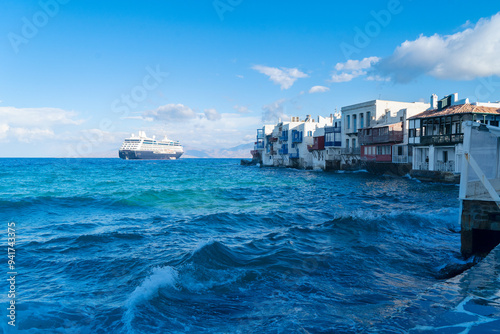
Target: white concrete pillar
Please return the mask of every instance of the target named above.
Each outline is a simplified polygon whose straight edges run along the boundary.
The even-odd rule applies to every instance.
[[[430,171],[434,171],[435,169],[435,162],[437,158],[435,155],[435,149],[434,145],[430,145],[429,148],[429,153],[428,151],[429,157],[429,169]]]

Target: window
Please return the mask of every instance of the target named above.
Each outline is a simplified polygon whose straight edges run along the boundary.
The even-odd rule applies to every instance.
[[[308,131],[307,134],[307,136],[312,137],[312,131]]]
[[[443,162],[446,162],[444,163],[448,162],[448,151],[443,151]]]
[[[349,139],[346,139],[346,148],[349,149]]]
[[[350,115],[345,116],[347,117],[347,127],[345,128],[350,129]]]
[[[355,115],[353,115],[353,131],[356,132],[357,132],[357,116]]]
[[[377,155],[390,155],[391,153],[391,146],[384,145],[386,146],[377,146]]]
[[[401,156],[403,155],[403,147],[402,146],[398,146],[398,154],[396,155]]]
[[[356,139],[352,139],[352,147],[355,148],[356,148]]]
[[[362,114],[360,114],[360,127],[363,128],[364,126],[364,115]]]
[[[366,127],[369,127],[370,126],[371,114],[372,113],[368,112],[366,114]]]

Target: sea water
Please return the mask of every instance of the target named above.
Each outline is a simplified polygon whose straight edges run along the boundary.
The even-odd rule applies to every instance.
[[[236,159],[183,159],[176,161],[128,161],[116,159],[0,159],[0,219],[4,256],[0,269],[5,275],[1,301],[0,329],[7,333],[312,333],[406,332],[469,330],[491,321],[470,321],[470,328],[449,326],[441,328],[426,317],[415,316],[414,308],[427,315],[448,300],[446,294],[431,303],[419,302],[432,291],[445,291],[453,278],[478,259],[463,259],[460,254],[458,187],[454,185],[428,184],[407,178],[374,176],[368,173],[335,173],[277,168],[242,167]],[[9,324],[8,271],[7,226],[15,224],[15,327]],[[456,305],[443,306],[443,312],[450,312],[470,295],[466,289],[455,293]],[[494,270],[491,277],[493,295],[500,287]],[[500,312],[489,316],[492,323],[500,316]],[[497,311],[494,297],[488,305]]]

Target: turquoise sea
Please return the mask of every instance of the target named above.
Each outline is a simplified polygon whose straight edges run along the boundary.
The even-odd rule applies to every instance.
[[[486,260],[493,272],[484,273],[493,297],[481,297],[488,312],[464,311],[461,302],[473,303],[476,299],[470,271],[462,272],[480,259],[463,259],[460,254],[458,186],[427,183],[405,178],[375,176],[367,173],[331,173],[278,168],[243,167],[233,159],[183,159],[176,161],[126,161],[118,159],[0,159],[0,223],[2,227],[4,286],[0,300],[2,311],[0,330],[6,333],[425,333],[491,333],[500,329],[500,271],[496,258]],[[12,222],[15,227],[15,328],[9,324],[7,228]],[[469,325],[454,326],[464,321]]]

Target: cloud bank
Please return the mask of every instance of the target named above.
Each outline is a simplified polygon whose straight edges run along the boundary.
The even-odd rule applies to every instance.
[[[421,75],[429,75],[438,79],[461,80],[471,80],[481,77],[500,76],[500,12],[491,17],[481,19],[475,25],[467,24],[462,27],[463,31],[444,36],[435,34],[429,37],[422,35],[414,41],[406,41],[396,48],[391,56],[382,60],[377,66],[377,71],[383,76],[391,76],[396,82],[407,83]]]
[[[54,129],[59,126],[70,125],[79,125],[84,121],[76,119],[76,112],[63,110],[58,108],[27,108],[5,107],[0,107],[0,141],[10,141],[11,139],[25,143],[47,139],[55,138],[56,136]]]

